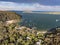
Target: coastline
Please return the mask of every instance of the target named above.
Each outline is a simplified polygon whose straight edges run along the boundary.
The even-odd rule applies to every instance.
[[[25,13],[31,13],[42,14],[51,14],[56,15],[60,15],[60,12],[22,12]]]

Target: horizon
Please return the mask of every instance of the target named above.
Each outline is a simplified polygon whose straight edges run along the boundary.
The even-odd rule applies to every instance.
[[[60,12],[60,11],[35,11],[37,10],[33,11],[35,10],[29,10],[32,12]],[[0,10],[1,11],[20,11],[25,12],[25,10]]]

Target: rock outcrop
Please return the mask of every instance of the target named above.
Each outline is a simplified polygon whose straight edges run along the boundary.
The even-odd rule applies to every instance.
[[[5,21],[16,20],[20,20],[21,19],[21,15],[19,15],[14,12],[10,12],[4,11],[0,11],[0,21],[5,22]]]

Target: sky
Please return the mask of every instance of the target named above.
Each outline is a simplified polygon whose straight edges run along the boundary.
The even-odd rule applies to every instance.
[[[36,11],[60,11],[60,0],[0,0],[0,10],[14,10],[23,11],[27,10]]]

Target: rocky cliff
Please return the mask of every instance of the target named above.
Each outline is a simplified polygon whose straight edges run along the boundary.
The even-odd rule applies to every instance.
[[[5,21],[16,20],[20,20],[21,19],[21,15],[19,15],[14,12],[2,11],[0,11],[0,21],[5,22]]]

